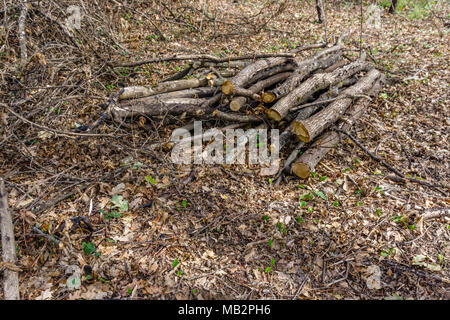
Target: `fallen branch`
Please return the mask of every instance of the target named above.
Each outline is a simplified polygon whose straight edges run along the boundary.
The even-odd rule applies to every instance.
[[[250,55],[230,57],[223,58],[219,58],[215,56],[205,54],[195,55],[174,55],[165,57],[148,59],[146,60],[127,63],[119,64],[114,65],[115,68],[120,67],[135,67],[147,64],[161,62],[173,61],[196,60],[206,61],[218,63],[222,63],[230,61],[243,60],[250,60],[266,58],[281,57],[291,58],[295,57],[295,53],[278,53],[274,54],[266,54]]]
[[[448,196],[445,192],[439,189],[439,187],[449,188],[448,187],[434,184],[421,180],[410,177],[407,176],[394,167],[378,157],[365,148],[356,138],[346,131],[340,129],[336,129],[336,131],[341,133],[345,135],[351,139],[362,151],[368,155],[374,160],[379,163],[398,176],[403,179],[430,187],[434,189],[439,192],[445,196]]]
[[[152,96],[164,93],[172,92],[182,90],[203,87],[208,86],[219,86],[223,84],[224,80],[216,79],[209,80],[205,78],[203,79],[198,79],[195,78],[191,79],[187,79],[172,81],[163,82],[151,87],[147,86],[137,86],[125,87],[123,93],[120,95],[119,100],[135,99]]]

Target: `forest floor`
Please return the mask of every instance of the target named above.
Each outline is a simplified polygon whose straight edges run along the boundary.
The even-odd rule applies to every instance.
[[[104,136],[75,138],[60,133],[52,133],[24,122],[0,107],[2,123],[0,142],[0,175],[5,179],[15,223],[21,297],[25,299],[106,299],[450,299],[450,229],[448,188],[439,190],[414,183],[401,184],[385,178],[392,173],[370,158],[348,139],[337,147],[318,165],[315,175],[303,181],[291,177],[276,187],[265,177],[260,177],[256,166],[173,166],[168,148],[150,149],[152,143],[166,140],[173,129],[186,123],[180,119],[171,126],[160,126],[159,121],[129,130],[107,122],[95,132]],[[25,66],[17,67],[20,54],[16,33],[18,9],[12,5],[3,27],[0,60],[2,64],[1,100],[30,121],[51,128],[68,131],[78,124],[91,122],[103,112],[101,105],[123,85],[151,84],[174,74],[184,63],[158,63],[130,69],[110,69],[108,62],[123,62],[178,53],[208,53],[220,56],[284,51],[293,46],[324,41],[324,26],[315,22],[315,7],[306,0],[301,6],[295,1],[270,1],[228,1],[197,2],[181,1],[170,10],[151,0],[152,6],[135,4],[133,10],[115,3],[101,4],[101,9],[88,8],[77,36],[79,48],[75,47],[58,26],[31,9],[27,21],[28,55],[33,58]],[[388,76],[389,81],[351,132],[364,146],[404,173],[437,184],[450,182],[449,153],[449,34],[442,22],[427,11],[417,13],[405,7],[392,15],[382,8],[380,29],[360,28],[359,6],[337,1],[327,7],[327,34],[337,36],[351,29],[352,33],[346,44],[348,57],[358,57],[361,46]],[[65,1],[57,5],[40,6],[61,20],[65,17]],[[59,245],[31,231],[36,222],[44,233],[60,238]],[[120,215],[113,210],[111,200],[120,206],[128,204],[128,209]],[[194,170],[194,179],[185,185],[182,181]],[[327,201],[313,195],[318,189],[326,195]],[[140,208],[151,200],[155,200],[152,207]]]

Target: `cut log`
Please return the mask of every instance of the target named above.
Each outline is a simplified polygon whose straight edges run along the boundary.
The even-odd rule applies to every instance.
[[[2,246],[2,260],[6,267],[3,273],[3,282],[4,300],[20,300],[18,275],[17,270],[13,270],[16,262],[16,249],[14,233],[14,227],[10,211],[8,209],[7,193],[5,188],[3,179],[0,177],[0,227]]]
[[[230,81],[226,81],[222,86],[222,93],[226,95],[232,95],[230,94],[241,96],[248,97],[254,100],[259,100],[262,98],[257,94],[255,93],[250,90],[233,86],[233,85]]]
[[[272,76],[266,79],[262,80],[251,86],[248,90],[253,93],[257,93],[288,78],[291,73],[289,72],[283,72],[285,73],[280,73]],[[230,103],[230,109],[233,111],[239,111],[242,106],[244,106],[247,101],[246,97],[240,96],[242,97],[235,97]],[[268,103],[272,102],[267,97],[266,93],[262,93],[262,98],[263,102]]]
[[[292,63],[286,63],[284,64],[275,66],[262,71],[258,73],[248,81],[248,85],[252,85],[262,80],[278,74],[296,70],[296,64]]]
[[[314,93],[318,91],[334,85],[348,78],[361,71],[370,69],[371,65],[369,63],[359,60],[357,60],[349,64],[330,73],[323,73],[315,75],[304,82],[285,97],[278,101],[272,108],[267,111],[269,118],[279,121],[287,115],[292,108],[304,102]]]
[[[146,97],[153,96],[158,94],[194,88],[209,86],[218,86],[222,85],[225,80],[218,79],[214,79],[210,80],[205,78],[203,79],[198,79],[195,78],[191,79],[186,79],[174,81],[163,82],[151,87],[141,86],[133,86],[124,88],[124,91],[119,98],[119,100],[133,99]]]
[[[334,146],[338,144],[341,138],[341,135],[335,131],[328,131],[320,136],[291,166],[291,172],[297,176],[304,179],[308,177],[314,170],[316,166],[321,160]],[[348,131],[355,122],[359,119],[362,114],[366,112],[370,101],[368,98],[363,97],[358,99],[356,103],[347,110],[345,115],[337,126],[343,130]],[[377,95],[381,88],[381,87],[385,80],[384,76],[381,76],[377,82],[370,91],[368,95],[373,96]]]
[[[332,65],[338,61],[342,54],[341,47],[340,45],[336,45],[325,49],[321,51],[312,57],[306,60],[298,62],[297,67],[294,71],[290,78],[289,78],[282,84],[272,91],[272,93],[277,100],[285,96],[295,88],[309,75],[316,70],[326,68]]]
[[[253,77],[260,72],[266,69],[283,64],[289,61],[288,58],[280,57],[270,58],[257,60],[256,62],[249,65],[239,72],[236,76],[231,79],[231,83],[236,87],[241,87],[245,88],[246,86]]]
[[[367,94],[382,74],[377,70],[373,68],[368,74],[354,85],[346,89],[343,93],[338,96],[337,100],[333,102],[326,108],[306,120],[294,121],[292,125],[292,131],[302,142],[310,142],[327,128],[334,123],[344,114],[346,110],[351,104],[356,95],[358,96]]]

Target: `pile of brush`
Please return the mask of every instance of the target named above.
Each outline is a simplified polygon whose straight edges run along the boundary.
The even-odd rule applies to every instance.
[[[331,46],[322,45],[320,51],[306,59],[299,57],[299,52],[319,45],[304,47],[279,56],[266,55],[262,58],[236,57],[228,60],[207,56],[200,56],[197,61],[191,61],[188,68],[170,79],[151,87],[137,86],[122,89],[118,102],[111,107],[110,112],[114,119],[122,121],[128,118],[139,119],[144,122],[146,117],[164,117],[168,115],[197,120],[205,120],[218,119],[235,125],[279,128],[281,132],[279,142],[280,149],[291,147],[290,154],[279,171],[264,173],[274,176],[278,179],[284,174],[292,173],[301,178],[307,178],[318,163],[341,139],[342,131],[347,131],[355,123],[371,101],[371,97],[376,96],[384,83],[384,75],[374,68],[372,64],[362,59],[352,61],[343,55],[343,48],[339,42]]]

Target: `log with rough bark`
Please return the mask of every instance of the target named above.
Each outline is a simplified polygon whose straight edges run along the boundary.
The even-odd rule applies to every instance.
[[[296,69],[296,64],[290,62],[284,64],[278,65],[274,67],[269,68],[258,73],[254,76],[248,81],[248,85],[252,85],[262,80],[278,74],[293,71]]]
[[[262,98],[257,94],[250,90],[233,86],[233,85],[230,81],[226,81],[222,86],[222,93],[226,95],[232,95],[230,94],[241,96],[248,97],[254,100],[259,100]]]
[[[337,121],[351,104],[354,98],[368,93],[382,74],[377,70],[373,68],[368,74],[355,84],[343,91],[343,93],[338,96],[336,101],[333,102],[326,108],[317,113],[313,116],[304,120],[294,120],[292,127],[293,132],[302,142],[310,142],[332,124]]]
[[[227,80],[217,79],[206,79],[208,78],[200,79],[193,78],[189,79],[178,80],[174,81],[162,82],[155,86],[150,87],[146,86],[132,86],[124,88],[124,92],[120,95],[119,99],[121,100],[142,98],[157,95],[163,93],[171,92],[188,89],[209,86],[220,86]]]
[[[256,94],[267,88],[280,82],[287,79],[291,74],[290,72],[285,72],[277,74],[270,77],[260,81],[250,87],[248,91]],[[239,111],[242,106],[244,106],[248,99],[244,95],[239,97],[234,97],[230,103],[230,109],[233,111]],[[263,102],[270,103],[271,101],[264,100],[264,93],[262,96]]]
[[[5,188],[3,179],[0,177],[0,227],[2,246],[2,263],[4,268],[3,275],[3,282],[4,300],[20,300],[18,275],[15,264],[16,262],[16,249],[14,233],[14,227],[10,211],[8,209],[7,193]]]
[[[210,108],[201,106],[208,100],[203,98],[172,98],[168,99],[143,99],[133,100],[129,102],[123,102],[113,106],[112,113],[116,119],[122,119],[137,115],[158,116],[162,116],[167,114],[176,115],[180,115],[185,113],[190,116],[202,116],[208,113],[209,109]]]
[[[278,101],[272,108],[267,111],[268,116],[273,120],[279,121],[287,115],[292,108],[304,102],[316,92],[318,91],[334,85],[352,76],[361,71],[365,71],[371,68],[370,64],[361,60],[357,60],[349,64],[330,73],[322,73],[316,74],[301,84],[285,97]]]
[[[312,57],[306,60],[297,62],[297,67],[294,71],[290,78],[269,93],[273,96],[273,100],[279,99],[285,96],[301,83],[305,78],[313,72],[320,69],[326,68],[332,65],[338,61],[342,54],[342,49],[340,45],[336,45],[332,47],[327,48],[321,51]]]
[[[231,79],[231,82],[234,87],[240,87],[245,88],[253,77],[263,70],[271,68],[275,66],[281,65],[289,61],[287,58],[282,57],[273,58],[261,59],[249,65],[240,71],[236,76]]]
[[[327,131],[318,138],[291,166],[290,170],[297,176],[304,179],[308,177],[314,170],[316,166],[330,150],[338,144],[341,138],[341,135],[335,131]],[[367,111],[367,107],[371,101],[366,97],[358,99],[355,104],[348,109],[339,124],[338,127],[345,131],[349,130],[354,123]],[[371,96],[376,96],[385,80],[384,75],[382,75],[367,95]]]

